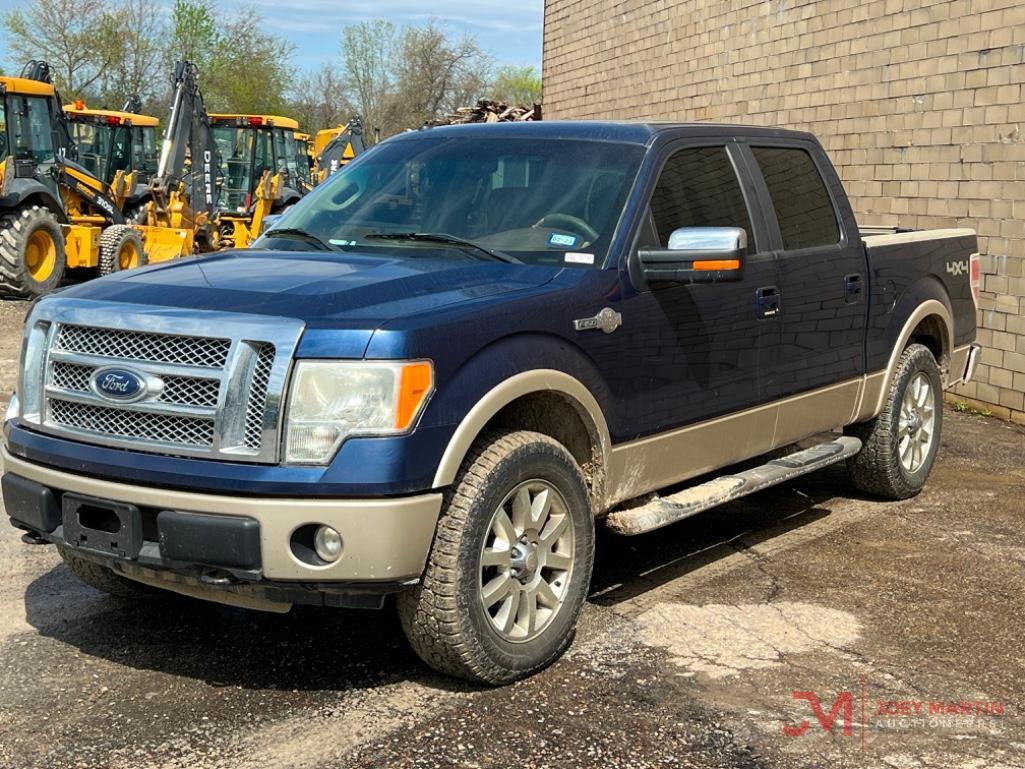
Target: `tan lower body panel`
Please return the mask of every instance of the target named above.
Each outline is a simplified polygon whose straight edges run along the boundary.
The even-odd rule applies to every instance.
[[[846,425],[854,421],[868,379],[882,378],[882,373],[868,377],[861,377],[669,432],[614,446],[611,454],[609,506],[768,452],[814,434]]]
[[[180,511],[253,518],[260,523],[263,577],[274,580],[333,581],[403,581],[419,577],[424,567],[441,507],[442,495],[437,493],[394,499],[361,499],[257,498],[187,492],[127,484],[81,476],[37,465],[14,456],[2,448],[3,470],[58,489],[148,507]],[[343,540],[343,553],[338,562],[325,566],[312,566],[297,559],[289,548],[292,531],[305,524],[327,524],[339,531]]]

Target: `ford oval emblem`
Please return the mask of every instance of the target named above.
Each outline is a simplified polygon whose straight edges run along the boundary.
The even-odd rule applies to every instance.
[[[102,368],[93,373],[90,380],[91,389],[98,395],[106,399],[123,402],[135,401],[145,396],[147,389],[146,379],[141,375],[127,369],[119,368]]]

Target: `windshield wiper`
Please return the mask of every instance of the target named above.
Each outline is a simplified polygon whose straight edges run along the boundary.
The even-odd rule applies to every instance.
[[[326,251],[337,251],[337,249],[327,243],[317,236],[300,228],[282,228],[280,229],[273,229],[264,233],[262,237],[277,237],[290,238],[303,241],[316,246],[321,250]]]
[[[364,236],[368,239],[393,240],[404,240],[428,242],[453,245],[473,249],[488,256],[492,259],[509,263],[522,264],[522,261],[506,253],[488,248],[473,241],[443,233],[417,232],[407,232],[405,233],[371,233]]]

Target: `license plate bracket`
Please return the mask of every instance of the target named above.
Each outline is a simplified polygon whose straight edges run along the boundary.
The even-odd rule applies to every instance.
[[[137,559],[142,545],[142,522],[139,508],[130,504],[70,493],[65,493],[62,498],[63,538],[68,546],[126,559]]]

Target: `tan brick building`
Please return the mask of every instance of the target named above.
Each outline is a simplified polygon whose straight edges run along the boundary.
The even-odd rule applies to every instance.
[[[544,94],[546,118],[605,118],[737,122],[807,129],[820,137],[841,174],[861,223],[923,228],[969,226],[978,230],[983,269],[979,340],[985,347],[976,381],[964,387],[958,398],[985,404],[996,414],[1025,422],[1025,0],[546,0],[544,43]]]

